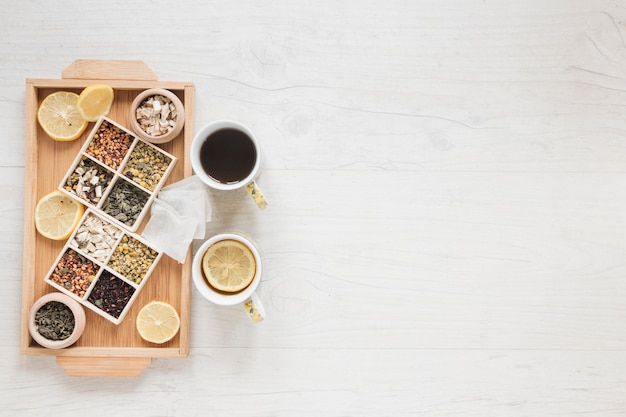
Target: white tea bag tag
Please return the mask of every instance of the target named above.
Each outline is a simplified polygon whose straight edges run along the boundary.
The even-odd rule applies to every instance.
[[[141,235],[157,248],[181,263],[185,261],[187,250],[193,239],[204,239],[206,231],[206,223],[211,220],[211,206],[206,186],[194,175],[163,188],[155,199],[151,209],[151,217]]]

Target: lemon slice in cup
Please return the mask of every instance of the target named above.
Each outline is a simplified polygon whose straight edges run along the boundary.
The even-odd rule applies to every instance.
[[[97,121],[101,116],[105,116],[109,113],[114,97],[114,92],[111,86],[104,84],[95,84],[85,88],[78,97],[77,104],[77,108],[82,118],[90,122]]]
[[[77,108],[78,95],[76,93],[64,91],[57,91],[49,95],[43,100],[38,109],[37,116],[38,121],[43,130],[53,139],[59,141],[71,141],[77,139],[84,132],[89,123],[82,117]]]
[[[209,284],[218,290],[230,293],[234,293],[244,290],[252,281],[256,272],[256,265],[253,253],[246,245],[238,241],[230,239],[226,239],[217,242],[209,247],[203,256],[202,261],[202,266],[203,272]]]
[[[66,195],[60,191],[55,190],[40,199],[35,209],[35,225],[38,232],[45,237],[55,240],[63,240],[69,237],[78,224],[84,212],[84,206],[76,200]]]
[[[136,321],[136,327],[141,337],[145,340],[149,342],[160,344],[164,343],[170,340],[178,333],[180,326],[180,318],[175,308],[169,304],[161,301],[152,301],[143,307],[138,314]]]

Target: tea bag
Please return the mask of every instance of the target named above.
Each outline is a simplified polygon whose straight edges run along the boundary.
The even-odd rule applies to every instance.
[[[212,211],[206,186],[195,174],[178,182],[165,187],[159,192],[158,199],[169,204],[174,210],[182,215],[196,218],[197,224],[193,239],[203,239],[205,235],[206,223],[210,222]]]
[[[189,246],[194,239],[204,239],[207,224],[211,219],[211,207],[206,187],[195,175],[163,188],[153,202],[150,218],[142,234],[154,247],[181,263],[185,261]]]

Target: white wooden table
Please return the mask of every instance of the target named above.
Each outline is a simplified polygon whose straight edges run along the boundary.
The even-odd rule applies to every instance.
[[[610,0],[464,0],[234,1],[143,2],[110,1],[107,6],[74,0],[65,2],[3,1],[0,17],[0,107],[3,149],[0,153],[0,272],[5,289],[0,294],[0,355],[0,414],[4,416],[409,416],[625,416],[626,407],[626,2]],[[164,80],[193,81],[196,87],[196,129],[213,119],[234,118],[251,125],[264,145],[265,169],[260,181],[271,206],[260,213],[243,193],[215,193],[210,233],[236,229],[253,235],[263,248],[266,272],[259,290],[269,317],[260,325],[252,324],[239,308],[217,308],[192,291],[191,350],[186,359],[158,359],[135,379],[71,378],[49,357],[19,356],[22,260],[25,78],[56,78],[76,58],[144,60]]]

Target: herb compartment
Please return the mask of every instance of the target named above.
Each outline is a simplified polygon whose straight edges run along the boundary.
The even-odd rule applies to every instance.
[[[137,231],[158,192],[165,182],[177,161],[175,156],[144,140],[108,117],[102,117],[97,121],[64,178],[59,185],[58,189],[83,203],[88,207],[95,209],[114,223],[133,232]]]
[[[87,209],[46,276],[45,282],[79,302],[99,315],[117,325],[121,323],[163,255],[140,236],[120,228],[92,209]],[[83,238],[84,233],[89,235]]]

